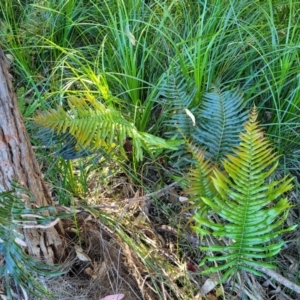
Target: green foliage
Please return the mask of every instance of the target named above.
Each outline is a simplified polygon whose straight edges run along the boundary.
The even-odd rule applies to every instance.
[[[273,267],[273,265],[262,261],[271,257],[278,253],[285,242],[276,240],[281,233],[293,230],[296,226],[283,228],[290,207],[287,198],[278,198],[292,188],[292,178],[285,177],[279,180],[267,180],[274,172],[278,164],[278,157],[273,151],[268,140],[264,136],[264,134],[256,121],[257,113],[254,109],[245,127],[245,132],[240,135],[241,142],[235,151],[235,155],[228,155],[223,164],[225,172],[215,169],[210,177],[217,192],[214,197],[207,197],[209,193],[199,194],[201,199],[217,217],[203,217],[199,212],[195,216],[196,225],[194,229],[202,235],[212,235],[226,240],[227,245],[213,245],[199,248],[215,255],[205,257],[201,265],[208,261],[221,262],[218,266],[207,268],[204,273],[226,270],[223,280],[240,269],[259,274],[255,270],[255,266],[262,266]],[[200,175],[199,180],[203,180]]]
[[[199,105],[195,105],[196,85],[192,79],[177,71],[173,73],[164,75],[160,83],[160,90],[159,97],[164,97],[166,113],[169,118],[163,123],[166,128],[166,136],[169,137],[179,136],[189,139],[190,142],[197,145],[206,151],[205,155],[213,161],[217,162],[221,160],[225,154],[231,153],[234,146],[238,145],[239,139],[239,133],[243,130],[243,126],[247,118],[247,110],[244,108],[246,103],[238,91],[231,91],[215,86],[210,92],[204,93]],[[185,155],[183,146],[181,150],[174,155]]]
[[[60,266],[49,266],[38,262],[24,252],[22,246],[27,246],[23,240],[24,238],[19,231],[25,228],[33,228],[36,226],[45,226],[55,219],[55,210],[51,207],[43,207],[35,209],[30,209],[26,207],[26,203],[21,199],[20,195],[24,195],[29,198],[28,192],[16,186],[12,191],[0,193],[0,202],[1,206],[0,213],[0,252],[6,262],[0,267],[0,276],[5,277],[7,298],[11,299],[12,295],[11,284],[13,279],[15,284],[19,286],[31,295],[35,295],[39,298],[44,298],[46,294],[50,299],[54,299],[38,280],[36,276],[40,275],[49,277],[58,276],[62,274]],[[44,216],[44,212],[51,212],[52,216]]]
[[[280,156],[279,167],[296,172],[300,171],[299,130],[300,102],[299,1],[286,0],[264,1],[207,0],[203,1],[153,0],[149,1],[119,0],[87,0],[50,1],[40,0],[20,1],[0,0],[0,42],[6,53],[11,55],[11,72],[15,80],[16,89],[19,93],[20,105],[25,116],[31,117],[37,109],[53,111],[57,104],[63,108],[68,123],[72,122],[71,115],[76,109],[64,106],[63,100],[69,95],[79,95],[92,94],[103,102],[104,110],[111,110],[100,120],[112,127],[115,123],[107,116],[120,117],[122,122],[116,122],[126,135],[131,132],[139,149],[134,148],[134,159],[142,159],[140,155],[146,149],[151,152],[151,146],[159,152],[156,141],[146,144],[149,136],[145,137],[143,133],[174,139],[185,137],[192,143],[200,146],[198,161],[208,158],[217,163],[240,141],[236,133],[242,131],[246,103],[253,102],[260,108],[260,117],[266,130]],[[211,178],[212,166],[205,166],[201,163],[197,163],[190,192],[195,203],[203,208],[208,206],[197,194],[212,200],[217,190],[209,179],[204,185],[195,186],[198,176]],[[58,137],[63,147],[60,152],[66,154],[65,158],[81,157],[92,153],[91,149],[84,148],[73,135],[68,134],[70,127]],[[42,153],[39,140],[37,151],[47,166],[47,174],[52,173],[53,183],[57,184],[57,174],[65,178],[66,167],[49,157],[49,148]],[[189,157],[184,146],[168,153],[174,172],[181,171]],[[117,128],[114,137],[110,131],[101,144],[110,149],[109,155],[124,151]],[[107,101],[101,91],[104,77],[114,96]],[[207,118],[212,111],[217,113],[215,118]],[[97,141],[92,139],[89,147],[94,148]],[[82,136],[84,145],[88,144],[89,138]],[[93,103],[83,104],[93,110]],[[81,120],[82,128],[89,125]],[[92,116],[95,121],[100,116]],[[69,189],[68,184],[62,188]]]
[[[209,160],[205,158],[205,151],[199,149],[193,145],[189,145],[190,151],[193,155],[195,162],[189,172],[186,180],[187,184],[185,188],[186,193],[190,195],[189,200],[193,203],[192,207],[196,208],[198,215],[206,216],[207,206],[202,199],[202,197],[213,198],[216,194],[216,190],[211,179],[213,172],[216,166],[212,165]]]
[[[164,104],[164,108],[169,119],[165,119],[164,125],[167,129],[166,136],[173,137],[177,135],[186,136],[191,136],[193,132],[195,132],[192,121],[186,113],[185,109],[188,109],[197,117],[196,124],[198,120],[196,108],[193,104],[196,92],[196,86],[194,82],[190,77],[186,76],[179,70],[175,71],[171,70],[163,74],[159,84],[159,90],[158,99],[163,97]]]
[[[49,111],[38,114],[34,119],[37,123],[56,131],[58,134],[68,132],[75,137],[79,145],[85,148],[89,148],[93,150],[103,148],[108,151],[115,150],[117,147],[121,153],[125,155],[124,145],[127,139],[131,138],[133,156],[138,161],[142,160],[143,156],[143,148],[153,157],[163,149],[177,149],[169,141],[169,143],[163,139],[144,132],[139,132],[133,124],[125,119],[120,112],[111,107],[106,106],[92,97],[87,97],[86,99],[74,97],[69,97],[68,101],[69,107],[69,111],[60,106],[56,109],[50,109]]]
[[[243,126],[247,118],[247,111],[245,108],[245,103],[241,95],[238,91],[233,91],[233,92],[225,90],[223,91],[215,87],[212,92],[204,94],[204,96],[198,118],[199,120],[199,124],[193,137],[196,144],[203,145],[206,151],[206,155],[214,161],[220,161],[224,156],[224,155],[232,152],[232,148],[237,145],[239,141],[238,137],[243,128]]]

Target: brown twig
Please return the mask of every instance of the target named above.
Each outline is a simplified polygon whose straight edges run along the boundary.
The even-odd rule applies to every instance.
[[[171,190],[173,187],[178,185],[178,181],[176,182],[171,183],[173,184],[168,185],[161,189],[152,193],[150,193],[146,195],[140,197],[128,198],[121,200],[122,202],[126,202],[130,203],[138,201],[146,201],[151,199],[155,197],[158,198],[159,198],[167,194],[169,190]]]
[[[47,229],[56,225],[60,220],[61,219],[57,218],[56,219],[49,223],[45,225],[38,224],[37,225],[35,221],[30,221],[24,222],[24,225],[22,225],[22,228],[27,229],[32,228],[36,228]]]
[[[299,294],[300,294],[300,286],[292,282],[276,272],[272,270],[262,266],[253,266],[256,270],[260,271],[269,276],[277,281],[281,284]]]

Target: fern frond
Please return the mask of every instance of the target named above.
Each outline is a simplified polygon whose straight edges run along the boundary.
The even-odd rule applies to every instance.
[[[41,127],[34,136],[43,142],[41,143],[47,147],[50,147],[57,150],[55,152],[56,156],[59,156],[66,160],[70,160],[80,158],[86,157],[94,154],[94,152],[88,150],[80,146],[72,135],[67,132],[62,134],[57,134],[49,129],[51,128],[47,128]]]
[[[215,161],[219,161],[227,154],[231,153],[234,146],[238,145],[239,141],[239,133],[243,130],[243,126],[247,119],[247,112],[245,109],[245,105],[241,95],[237,91],[233,92],[229,91],[222,91],[215,87],[211,93],[205,93],[201,108],[198,115],[199,123],[194,134],[192,135],[194,142],[204,147],[208,157]]]
[[[192,79],[186,76],[179,70],[172,70],[163,75],[159,85],[159,97],[163,97],[165,101],[164,105],[166,114],[170,116],[170,119],[166,120],[164,125],[168,128],[166,134],[167,138],[168,137],[180,136],[182,132],[184,136],[189,136],[194,130],[192,121],[186,112],[186,109],[190,109],[191,113],[195,113],[196,107],[192,104],[196,94],[196,86]]]
[[[211,178],[213,171],[216,167],[207,159],[205,159],[205,153],[206,152],[191,144],[188,145],[189,150],[192,154],[195,161],[194,166],[190,170],[188,174],[187,180],[187,187],[184,191],[189,195],[189,199],[194,204],[188,208],[196,208],[198,215],[200,214],[204,217],[207,210],[207,206],[201,198],[204,197],[213,198],[216,194],[216,190],[214,186]]]
[[[260,260],[271,257],[279,252],[284,242],[279,242],[274,239],[282,233],[292,230],[295,226],[283,228],[283,224],[286,219],[290,205],[286,198],[277,199],[283,194],[292,188],[292,178],[285,177],[279,180],[270,183],[266,180],[276,170],[278,157],[272,150],[270,143],[264,136],[256,120],[256,114],[253,110],[250,119],[245,126],[245,132],[240,134],[241,143],[235,150],[235,155],[228,155],[223,165],[227,175],[218,170],[213,171],[212,181],[218,193],[216,197],[202,197],[203,202],[224,221],[217,223],[198,214],[194,217],[198,225],[194,229],[204,235],[210,233],[215,236],[226,238],[229,244],[225,246],[216,246],[200,247],[201,250],[213,252],[218,254],[206,257],[202,262],[202,266],[206,261],[218,261],[223,263],[216,267],[208,268],[205,273],[225,270],[224,279],[238,270],[245,270],[257,273],[252,266],[263,266],[271,267],[273,266]]]
[[[230,91],[221,89],[215,85],[212,91],[203,95],[199,105],[195,105],[195,99],[197,90],[196,85],[192,78],[187,77],[179,70],[164,74],[159,86],[160,90],[159,96],[165,97],[165,107],[166,115],[170,117],[163,123],[166,128],[165,133],[168,138],[172,137],[187,138],[204,149],[206,153],[206,157],[213,161],[218,162],[227,154],[231,153],[233,147],[238,145],[239,141],[239,133],[243,130],[243,126],[246,122],[248,113],[245,107],[245,102],[238,91]],[[179,157],[180,150],[176,153]]]
[[[137,160],[142,160],[143,154],[143,148],[152,155],[152,148],[164,148],[176,150],[176,148],[173,144],[169,143],[163,139],[144,133],[139,132],[133,124],[125,119],[120,112],[111,107],[107,107],[99,101],[91,97],[86,99],[74,97],[68,98],[69,111],[59,106],[57,109],[51,109],[45,112],[40,113],[33,119],[37,123],[50,128],[58,134],[67,132],[73,136],[81,147],[93,150],[99,149],[103,147],[106,149],[112,149],[119,145],[120,150],[124,155],[123,145],[127,137],[132,138],[133,154]]]
[[[43,286],[37,279],[38,274],[49,277],[62,275],[61,268],[57,266],[50,266],[37,262],[24,251],[22,247],[26,244],[23,237],[18,230],[26,227],[27,224],[32,226],[33,222],[37,225],[45,225],[56,219],[54,207],[42,207],[34,209],[30,209],[26,208],[26,204],[19,195],[25,194],[30,197],[29,192],[21,188],[16,184],[14,184],[14,190],[0,193],[0,254],[4,256],[5,262],[0,269],[0,276],[5,278],[6,289],[9,299],[12,299],[12,281],[26,290],[30,294],[35,296],[40,299],[46,297],[50,299],[55,299]],[[52,216],[44,216],[45,211],[51,212]]]

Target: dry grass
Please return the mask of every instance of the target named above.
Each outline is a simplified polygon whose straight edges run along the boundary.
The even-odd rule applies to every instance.
[[[216,285],[218,278],[214,275],[203,277],[198,264],[203,256],[197,247],[201,241],[192,231],[189,224],[191,213],[186,208],[186,204],[179,201],[180,187],[173,187],[156,198],[146,197],[140,187],[133,186],[124,175],[107,183],[107,187],[102,185],[96,193],[96,185],[90,199],[86,199],[88,206],[83,206],[78,199],[76,221],[70,219],[63,221],[69,243],[69,258],[66,275],[60,277],[53,280],[44,279],[44,283],[53,293],[56,299],[64,300],[69,299],[93,299],[98,300],[105,296],[120,293],[125,295],[125,299],[165,300],[230,299],[272,300],[277,299],[300,299],[298,295],[293,293],[265,275],[258,277],[245,273],[240,273],[226,281],[223,285]],[[284,237],[287,242],[284,250],[278,257],[278,272],[293,281],[297,281],[299,265],[299,251],[297,233],[295,232]],[[296,205],[290,216],[288,222],[293,224],[297,222]],[[78,245],[86,256],[86,261],[82,261],[75,249]],[[290,196],[293,203],[297,204],[297,196],[293,192]],[[128,203],[127,198],[134,199],[143,199]],[[211,243],[216,241],[208,240],[201,243]],[[205,288],[211,283],[211,290]],[[201,295],[201,291],[206,294]]]

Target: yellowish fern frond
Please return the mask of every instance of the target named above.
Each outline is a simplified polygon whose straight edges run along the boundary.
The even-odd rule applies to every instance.
[[[189,200],[193,203],[189,208],[196,208],[199,215],[201,211],[204,215],[207,210],[207,206],[202,199],[202,197],[206,197],[211,198],[215,196],[216,190],[211,179],[211,177],[216,166],[212,164],[209,160],[205,158],[205,151],[198,148],[192,144],[188,144],[189,151],[191,152],[195,161],[194,166],[190,170],[187,179],[187,187],[185,191],[189,196]]]
[[[45,127],[49,127],[57,133],[63,133],[67,132],[74,136],[77,141],[81,146],[94,150],[101,148],[104,145],[109,148],[118,145],[121,152],[124,154],[125,152],[123,148],[124,143],[128,137],[132,139],[133,154],[137,161],[142,160],[143,156],[143,151],[145,150],[152,155],[156,149],[177,149],[174,145],[160,138],[144,132],[139,132],[133,123],[125,119],[121,113],[112,107],[108,107],[90,95],[85,99],[72,96],[68,98],[68,111],[60,106],[55,109],[51,109],[45,112],[41,112],[35,116],[34,121],[39,124]]]

